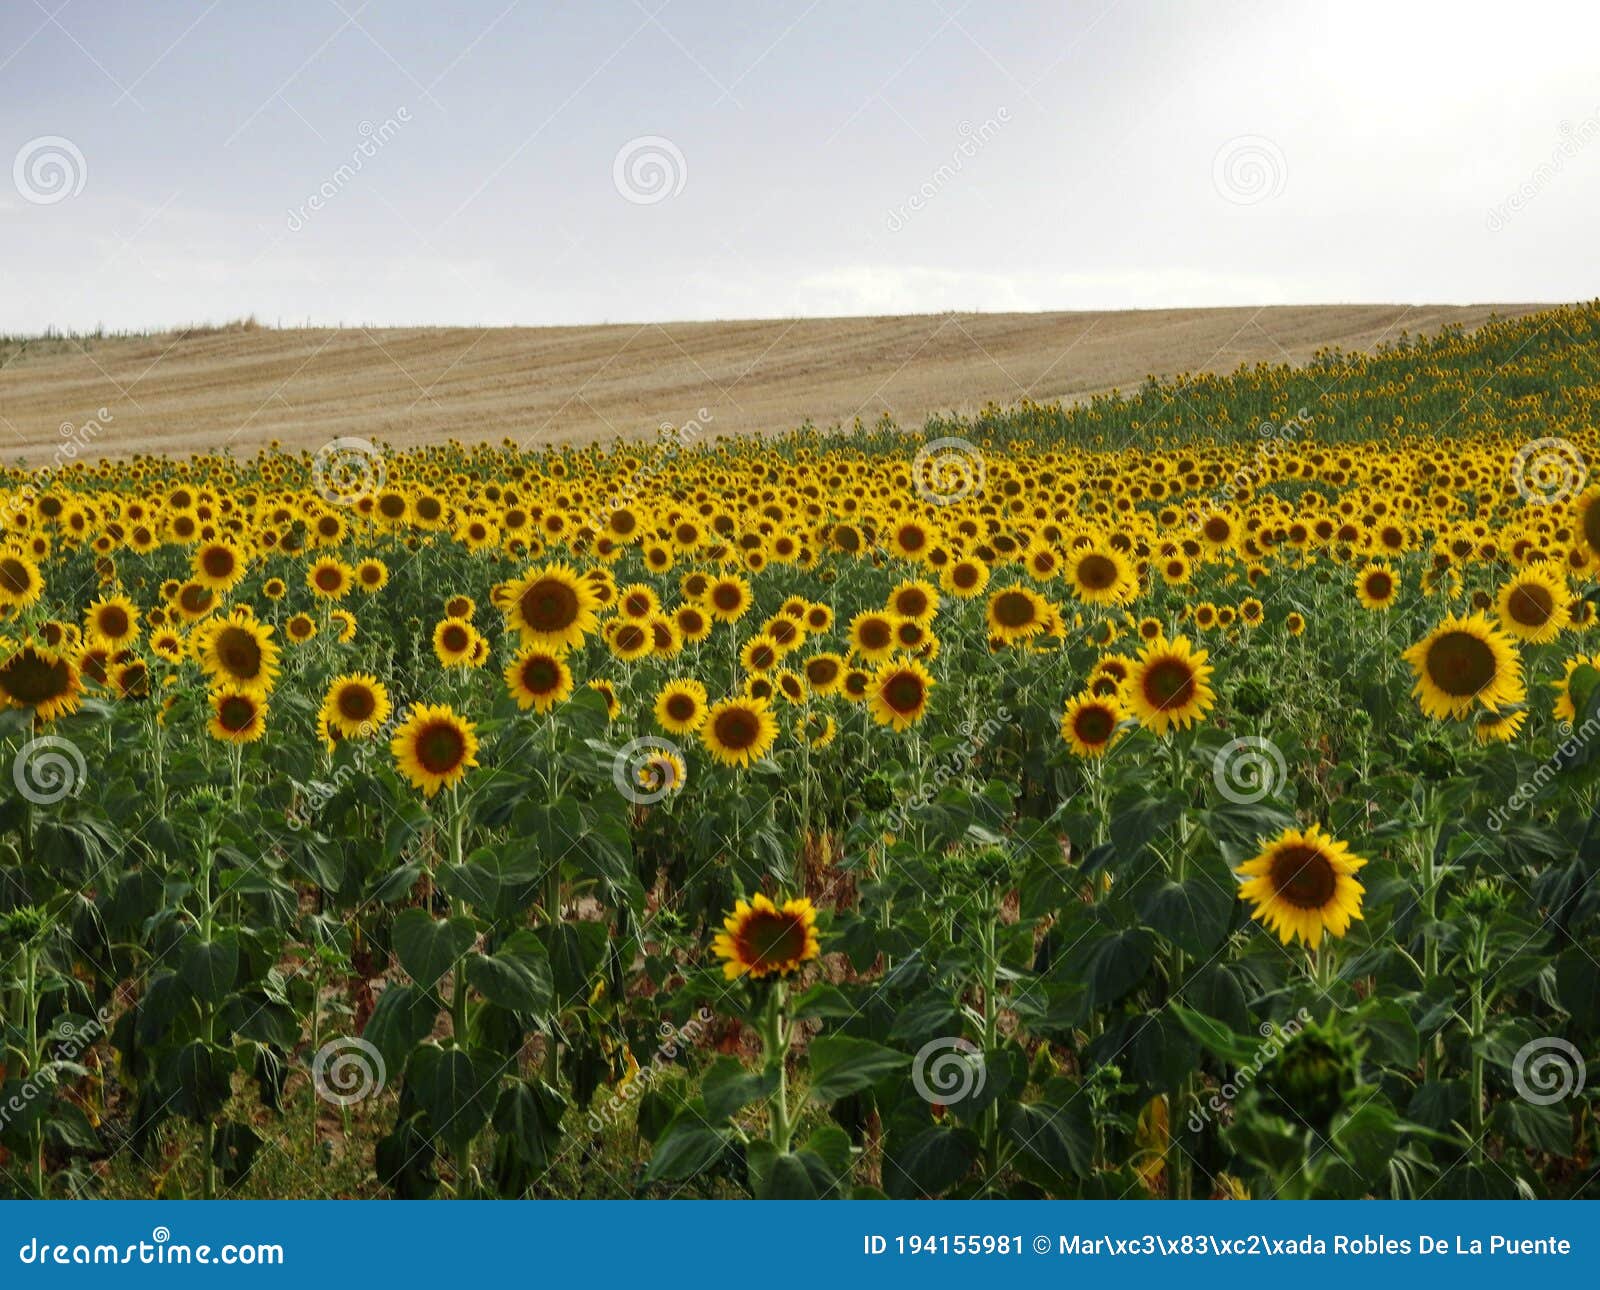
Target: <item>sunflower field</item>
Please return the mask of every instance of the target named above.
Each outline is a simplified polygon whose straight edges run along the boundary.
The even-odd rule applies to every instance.
[[[1600,303],[1284,366],[1166,380],[1073,407],[1026,404],[907,429],[882,423],[703,443],[683,434],[583,448],[450,444],[403,450],[342,438],[318,452],[74,462],[0,477],[0,1196],[905,1197],[1562,1197],[1600,1194],[1600,1127],[1586,1062],[1600,1053],[1600,643],[1595,604],[1600,571]]]

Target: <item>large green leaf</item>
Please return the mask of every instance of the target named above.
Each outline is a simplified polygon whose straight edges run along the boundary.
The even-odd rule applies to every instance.
[[[908,1065],[911,1059],[908,1055],[867,1040],[844,1036],[823,1036],[813,1041],[809,1051],[811,1079],[808,1095],[809,1101],[825,1105],[870,1086]]]
[[[408,909],[395,918],[392,930],[392,943],[403,967],[416,983],[425,988],[433,988],[476,941],[476,930],[471,920],[463,917],[436,920],[420,909]]]

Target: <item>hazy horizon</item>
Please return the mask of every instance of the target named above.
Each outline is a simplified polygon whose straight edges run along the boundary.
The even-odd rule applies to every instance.
[[[416,0],[305,0],[270,12],[209,0],[133,9],[103,0],[25,0],[0,14],[0,332],[164,330],[249,316],[271,326],[550,326],[974,312],[1004,313],[1316,304],[1558,303],[1600,296],[1600,270],[1581,252],[1600,196],[1600,94],[1588,65],[1600,9],[1556,1],[1523,7],[1514,23],[1489,4],[1342,7],[1235,0],[1200,7],[1095,1],[982,6],[945,0],[892,0],[866,8],[836,0],[783,0],[756,8],[682,0],[533,5],[525,0],[469,0],[446,13]],[[1512,90],[1485,92],[1528,66]]]

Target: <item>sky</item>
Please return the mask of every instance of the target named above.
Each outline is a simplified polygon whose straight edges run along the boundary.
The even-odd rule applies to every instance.
[[[367,0],[0,0],[0,331],[156,329],[253,315],[268,325],[520,325],[860,314],[1356,302],[1434,303],[1568,301],[1600,296],[1594,213],[1600,210],[1600,7],[1591,3],[1338,3],[938,0]]]

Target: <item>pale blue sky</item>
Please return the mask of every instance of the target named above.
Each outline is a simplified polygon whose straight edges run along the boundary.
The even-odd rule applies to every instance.
[[[586,3],[378,0],[4,0],[0,5],[0,330],[159,326],[255,313],[266,322],[520,324],[901,312],[1346,301],[1572,300],[1600,294],[1592,222],[1600,204],[1600,5],[1580,4],[997,2],[978,0],[590,0]],[[665,189],[649,190],[651,154],[664,163]],[[630,179],[629,144],[645,163]]]

